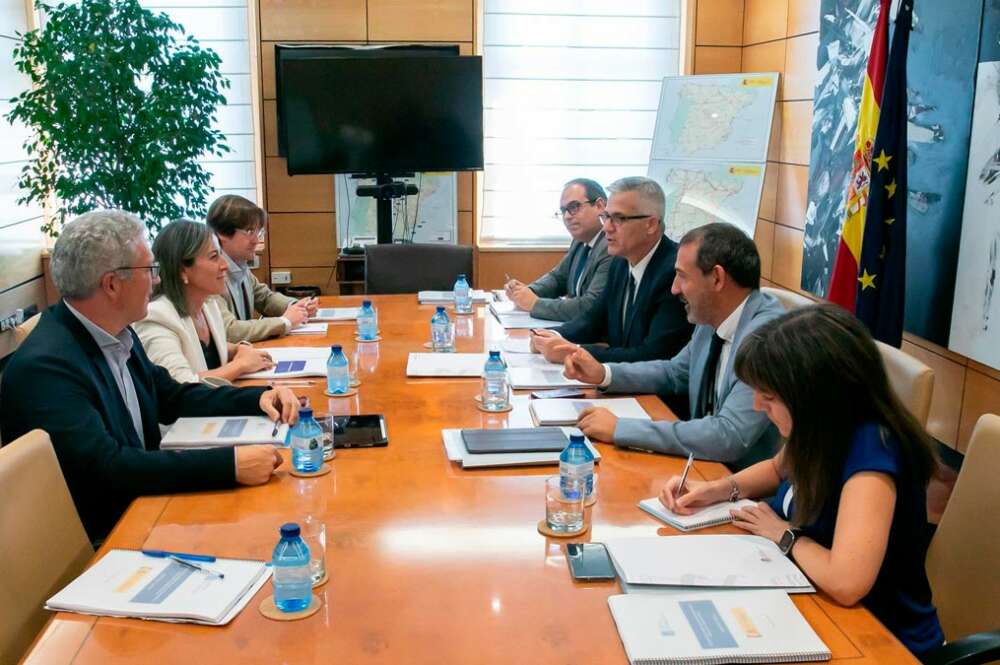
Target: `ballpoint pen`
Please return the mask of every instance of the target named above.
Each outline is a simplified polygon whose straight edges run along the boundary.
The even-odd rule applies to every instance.
[[[279,428],[282,422],[280,416],[279,416],[277,420],[275,422],[271,435],[272,438],[277,436]]]
[[[682,473],[680,481],[675,491],[675,497],[679,496],[682,491],[688,475],[693,463],[693,453],[689,453],[689,455],[686,464]]]
[[[157,558],[165,558],[174,557],[191,561],[195,561],[211,563],[216,561],[216,556],[208,555],[186,553],[153,549],[144,549],[140,551],[144,555]]]
[[[187,567],[198,570],[210,576],[220,579],[224,579],[224,574],[210,569],[197,563],[172,555],[166,557],[180,564]]]

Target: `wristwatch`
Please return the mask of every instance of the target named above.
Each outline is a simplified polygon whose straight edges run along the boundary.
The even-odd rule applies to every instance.
[[[778,543],[778,547],[783,555],[789,556],[796,540],[801,531],[800,529],[792,528],[788,528],[783,533]]]

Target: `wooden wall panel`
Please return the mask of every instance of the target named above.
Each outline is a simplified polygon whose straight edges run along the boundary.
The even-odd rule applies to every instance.
[[[269,218],[270,262],[277,265],[299,267],[333,266],[338,254],[335,213],[272,213]]]
[[[457,210],[461,212],[466,211],[471,212],[475,209],[473,208],[474,190],[474,176],[472,172],[461,172],[457,174]]]
[[[260,29],[261,39],[267,41],[298,40],[367,40],[366,0],[259,0]]]
[[[818,32],[804,35],[788,39],[783,42],[787,45],[785,49],[784,82],[780,99],[787,100],[799,100],[812,99],[814,95],[815,80],[817,75],[816,62],[816,57],[818,46]]]
[[[741,47],[695,46],[694,74],[716,74],[737,72],[741,71]]]
[[[805,226],[805,216],[808,203],[807,191],[808,187],[808,167],[804,166],[788,164],[778,164],[776,216],[775,220],[780,224],[794,228],[804,230]]]
[[[458,245],[472,246],[474,243],[474,230],[473,213],[470,211],[458,211]]]
[[[774,222],[776,215],[776,208],[778,184],[778,175],[779,165],[776,163],[768,163],[766,167],[759,212],[757,216]]]
[[[774,237],[773,262],[770,279],[785,288],[798,292],[801,279],[803,231],[779,225],[775,225]]]
[[[973,429],[979,417],[985,413],[1000,414],[1000,381],[972,369],[966,370],[958,439],[958,449],[964,453]]]
[[[755,231],[754,240],[760,256],[761,266],[761,276],[766,279],[770,279],[773,272],[773,252],[774,244],[775,224],[764,219],[758,219]]]
[[[339,295],[339,289],[335,278],[333,266],[315,267],[301,267],[279,266],[275,265],[271,268],[271,272],[280,271],[289,271],[291,276],[291,286],[319,286],[323,295]]]
[[[697,0],[696,15],[696,27],[695,44],[707,46],[741,46],[743,41],[743,22],[744,0]]]
[[[743,44],[747,45],[784,38],[786,34],[787,24],[788,0],[746,0],[743,39]]]
[[[787,15],[787,27],[786,34],[790,37],[819,30],[820,18],[820,0],[788,0]]]
[[[905,352],[926,364],[934,371],[935,379],[931,406],[926,429],[930,434],[949,446],[955,447],[958,439],[959,422],[966,368],[963,364],[957,363],[909,342],[904,341],[901,348]]]
[[[277,121],[276,116],[276,101],[272,100],[265,100],[262,104],[263,125],[264,137],[264,155],[267,157],[278,157]]]
[[[778,162],[780,155],[782,116],[780,103],[775,108],[773,115],[771,133],[769,141],[767,160],[769,162]]]
[[[334,212],[334,186],[333,175],[310,175],[288,176],[286,162],[283,158],[266,158],[265,167],[267,190],[267,212]]]
[[[473,38],[473,3],[468,0],[368,0],[368,40],[407,40],[471,42]]]
[[[776,72],[783,73],[785,65],[785,41],[766,42],[742,48],[742,72]],[[779,83],[779,100],[780,98],[780,81]]]
[[[26,308],[34,304],[41,312],[47,305],[47,299],[44,279],[40,276],[23,284],[0,293],[0,316],[7,316],[19,308]],[[4,358],[15,350],[14,346],[13,331],[0,332],[0,358]]]
[[[812,100],[808,101],[784,102],[779,104],[781,119],[779,162],[808,165],[810,157],[812,113]]]
[[[505,273],[525,283],[532,281],[553,268],[561,260],[565,251],[484,251],[480,250],[478,254],[476,278],[476,287],[483,289],[492,289],[501,288],[505,282]]]

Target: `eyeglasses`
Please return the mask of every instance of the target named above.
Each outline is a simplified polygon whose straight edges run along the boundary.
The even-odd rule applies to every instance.
[[[236,231],[245,235],[248,237],[255,237],[259,240],[264,240],[266,227],[262,226],[255,229],[237,229]]]
[[[572,201],[565,206],[560,206],[559,211],[554,214],[558,217],[568,214],[571,216],[575,216],[585,204],[593,205],[596,201],[596,200]]]
[[[149,270],[152,279],[158,278],[160,273],[160,266],[157,262],[147,266],[120,266],[108,272],[115,272],[129,270]]]
[[[602,224],[614,223],[616,225],[620,225],[626,222],[648,218],[654,216],[649,214],[631,215],[612,214],[605,212],[598,214],[598,218]]]

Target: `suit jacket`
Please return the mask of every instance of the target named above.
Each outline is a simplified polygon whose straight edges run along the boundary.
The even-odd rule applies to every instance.
[[[674,422],[619,419],[614,435],[616,445],[634,447],[668,454],[685,455],[692,453],[700,459],[724,462],[735,468],[742,468],[775,454],[779,434],[765,414],[753,410],[753,390],[737,379],[733,370],[736,352],[746,335],[761,325],[783,314],[785,309],[773,296],[754,290],[743,309],[724,371],[717,389],[721,395],[714,415],[698,419]],[[699,325],[683,350],[671,360],[611,365],[611,382],[607,391],[634,393],[688,393],[691,405],[696,404],[714,329],[707,325]]]
[[[284,321],[280,317],[295,299],[273,291],[265,284],[261,283],[251,271],[247,269],[243,284],[251,300],[252,308],[265,318],[252,318],[248,320],[241,320],[236,317],[237,310],[233,301],[233,297],[243,297],[240,293],[232,293],[228,286],[219,300],[227,337],[230,342],[248,341],[253,342],[282,335],[287,332]]]
[[[624,325],[622,319],[623,306],[630,278],[629,264],[624,258],[616,257],[612,260],[606,287],[600,298],[587,312],[556,328],[557,332],[570,341],[580,344],[601,362],[634,362],[644,360],[672,358],[689,341],[693,327],[687,320],[687,314],[681,301],[670,292],[674,278],[677,243],[664,236],[646,268]]]
[[[9,361],[0,384],[0,434],[8,442],[36,428],[45,430],[50,436],[68,486],[83,523],[92,541],[102,539],[137,496],[227,488],[235,485],[235,459],[232,447],[180,452],[159,450],[160,434],[158,423],[171,424],[179,417],[260,414],[259,399],[264,388],[211,387],[174,381],[166,370],[151,363],[133,331],[134,345],[127,365],[135,387],[142,417],[145,449],[139,439],[112,372],[95,340],[62,301],[45,311],[37,327]]]
[[[151,362],[166,369],[174,380],[182,383],[197,382],[201,381],[197,373],[208,369],[193,319],[189,316],[182,317],[168,298],[162,296],[150,302],[146,318],[136,323],[134,327]],[[212,340],[223,366],[228,362],[228,347],[222,315],[216,298],[205,301],[202,310],[209,327]]]
[[[607,241],[602,231],[586,259],[577,293],[573,281],[578,269],[586,244],[575,240],[571,244],[567,252],[556,267],[527,286],[540,298],[531,309],[531,315],[536,318],[560,321],[568,321],[584,313],[598,300],[605,288],[612,257],[607,252]]]

